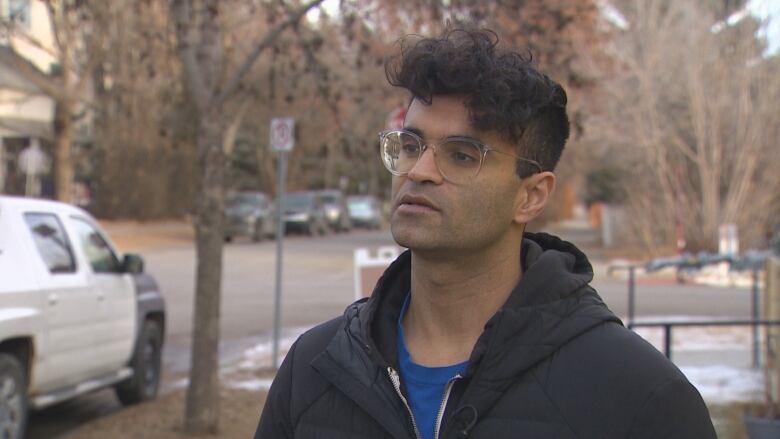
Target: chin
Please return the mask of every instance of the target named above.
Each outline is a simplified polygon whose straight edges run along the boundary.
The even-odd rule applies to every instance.
[[[432,250],[440,247],[440,243],[438,246],[435,239],[428,230],[427,232],[423,227],[403,226],[395,224],[391,224],[391,233],[395,241],[399,246],[413,250]]]

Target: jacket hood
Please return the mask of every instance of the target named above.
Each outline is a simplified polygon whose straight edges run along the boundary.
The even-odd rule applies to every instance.
[[[468,373],[474,373],[478,365],[483,361],[505,363],[511,358],[512,367],[500,367],[509,374],[516,374],[548,356],[572,338],[605,321],[621,322],[608,309],[594,290],[588,285],[593,277],[592,267],[586,256],[574,245],[557,237],[544,233],[526,233],[523,238],[521,259],[524,269],[522,277],[507,301],[488,322],[472,353]],[[353,304],[346,311],[350,333],[360,339],[376,361],[385,366],[397,367],[396,324],[405,295],[410,289],[411,265],[411,252],[405,251],[390,265],[379,280],[370,298]]]

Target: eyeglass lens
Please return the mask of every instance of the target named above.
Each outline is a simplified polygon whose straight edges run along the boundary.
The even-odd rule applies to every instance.
[[[436,145],[431,145],[435,152],[435,162],[442,175],[450,181],[459,182],[470,180],[478,173],[482,156],[482,151],[476,144],[463,140],[446,140]],[[424,147],[418,138],[408,133],[398,131],[387,133],[382,139],[382,154],[385,165],[392,173],[400,175],[408,173],[414,166],[424,151]]]

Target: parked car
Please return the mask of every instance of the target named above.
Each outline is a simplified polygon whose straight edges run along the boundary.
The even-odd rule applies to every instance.
[[[161,357],[165,327],[165,304],[155,279],[144,273],[142,257],[132,254],[119,254],[95,219],[82,209],[60,202],[0,196],[0,339],[0,423],[3,438],[22,439],[24,435],[29,410],[40,409],[97,389],[112,386],[122,404],[133,404],[156,397],[161,375]]]
[[[346,202],[348,207],[350,220],[355,227],[363,227],[371,230],[380,229],[382,226],[382,215],[381,204],[376,197],[370,195],[348,196]]]
[[[261,192],[239,192],[228,196],[226,202],[226,221],[224,235],[225,241],[230,242],[234,237],[241,236],[250,237],[253,241],[258,242],[264,239],[274,237],[276,230],[276,215],[274,206],[269,196]]]
[[[286,231],[299,231],[311,235],[323,235],[328,233],[329,229],[323,202],[321,197],[314,192],[293,192],[285,195],[283,212]]]
[[[339,190],[323,190],[316,192],[321,198],[324,205],[327,222],[329,227],[335,232],[348,232],[352,227],[344,194]]]

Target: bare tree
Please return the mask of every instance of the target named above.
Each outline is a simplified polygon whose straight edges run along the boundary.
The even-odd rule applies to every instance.
[[[225,50],[224,8],[226,3],[215,0],[173,0],[171,17],[174,21],[178,46],[177,51],[182,64],[187,92],[195,106],[197,129],[196,149],[197,163],[197,182],[194,220],[197,258],[196,290],[192,352],[192,363],[185,415],[185,430],[192,433],[217,433],[219,416],[218,367],[219,316],[221,290],[225,155],[222,143],[225,137],[226,119],[224,112],[237,92],[242,81],[262,52],[270,47],[285,29],[295,25],[307,11],[319,4],[323,0],[313,0],[299,7],[271,26],[253,46],[252,50],[233,73],[228,74]]]
[[[660,246],[673,241],[676,224],[683,229],[689,250],[715,249],[719,224],[738,223],[743,242],[758,244],[764,236],[770,221],[777,216],[777,190],[768,189],[780,187],[780,175],[772,168],[780,119],[776,110],[780,87],[776,60],[761,57],[761,46],[755,37],[756,23],[749,19],[732,26],[721,24],[711,10],[694,0],[676,1],[628,1],[625,8],[631,27],[618,37],[613,49],[620,67],[614,79],[605,83],[607,111],[593,132],[608,146],[603,157],[620,157],[621,164],[629,172],[627,202],[634,230],[648,249],[657,251]]]
[[[93,140],[88,151],[92,168],[88,178],[93,189],[91,210],[102,218],[132,218],[144,220],[165,217],[180,217],[191,211],[194,181],[193,134],[189,132],[191,117],[181,83],[181,66],[176,57],[173,32],[168,15],[168,0],[152,0],[140,2],[102,2],[104,13],[93,23],[90,38],[98,39],[110,49],[93,73],[93,103],[94,119]]]

